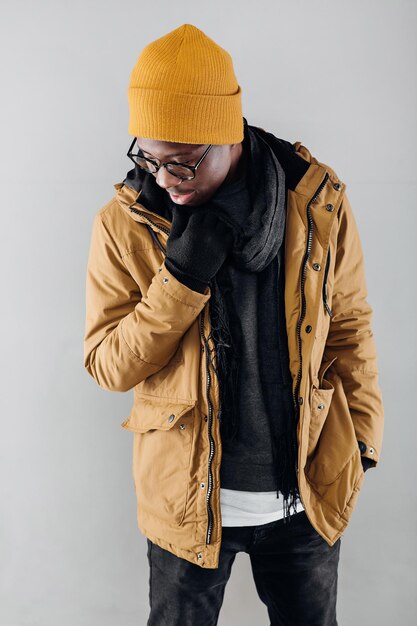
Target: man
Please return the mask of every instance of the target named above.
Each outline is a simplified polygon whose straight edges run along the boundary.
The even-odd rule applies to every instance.
[[[145,47],[132,71],[128,94],[130,111],[129,134],[134,137],[128,153],[135,165],[123,182],[115,184],[116,195],[95,216],[87,271],[85,367],[103,389],[115,391],[134,389],[134,406],[122,426],[133,433],[133,471],[139,528],[147,538],[150,569],[150,625],[216,625],[235,554],[242,550],[249,554],[257,591],[274,625],[336,625],[337,572],[341,537],[353,512],[366,470],[379,462],[383,432],[383,410],[359,234],[344,184],[331,167],[318,161],[300,141],[292,144],[248,123],[241,110],[241,94],[230,55],[196,27],[186,23]]]

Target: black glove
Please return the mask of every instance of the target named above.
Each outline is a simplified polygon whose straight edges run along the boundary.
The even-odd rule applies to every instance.
[[[224,262],[234,242],[234,238],[232,228],[219,218],[213,210],[181,207],[174,207],[172,225],[169,237],[167,241],[165,265],[170,272],[179,280],[194,290],[204,293],[210,280],[214,277]]]
[[[374,461],[373,460],[366,457],[361,456],[362,467],[363,467],[364,472],[372,466],[374,465]]]

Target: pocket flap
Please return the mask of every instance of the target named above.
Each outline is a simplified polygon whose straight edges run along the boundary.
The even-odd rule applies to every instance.
[[[338,357],[336,356],[331,359],[331,360],[323,362],[320,367],[319,370],[318,375],[319,383],[319,387],[323,387],[323,380],[324,376],[328,369],[334,362]]]
[[[174,399],[154,397],[155,396],[141,396],[137,394],[135,397],[135,403],[128,418],[121,423],[122,428],[135,432],[146,432],[153,429],[164,430],[169,430],[175,425],[177,421],[195,406],[196,400],[192,403],[188,403]]]
[[[335,389],[332,383],[326,379],[322,379],[322,385],[319,389],[313,386],[312,393],[311,410],[312,416],[320,416],[322,424],[326,418],[329,411],[330,406],[332,399],[333,394]]]

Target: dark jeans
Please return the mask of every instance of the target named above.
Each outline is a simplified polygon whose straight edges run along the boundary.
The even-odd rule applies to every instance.
[[[262,525],[241,527],[224,527],[218,569],[203,568],[177,556],[153,543],[148,539],[148,558],[150,566],[149,595],[151,610],[147,626],[213,626],[217,624],[226,586],[236,554],[242,550],[249,555],[256,589],[259,597],[267,608],[271,626],[337,626],[336,610],[338,567],[341,537],[331,546],[320,536],[311,524],[305,512],[301,511],[293,516],[290,522],[278,520]],[[237,626],[239,622],[237,618],[231,626]]]

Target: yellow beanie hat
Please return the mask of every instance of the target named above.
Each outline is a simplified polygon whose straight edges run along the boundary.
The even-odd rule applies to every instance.
[[[128,90],[129,118],[128,134],[134,136],[179,143],[214,144],[228,144],[241,142],[244,136],[241,100],[241,89],[236,80],[231,56],[198,28],[190,24],[183,25],[147,45],[142,51],[131,73]]]

